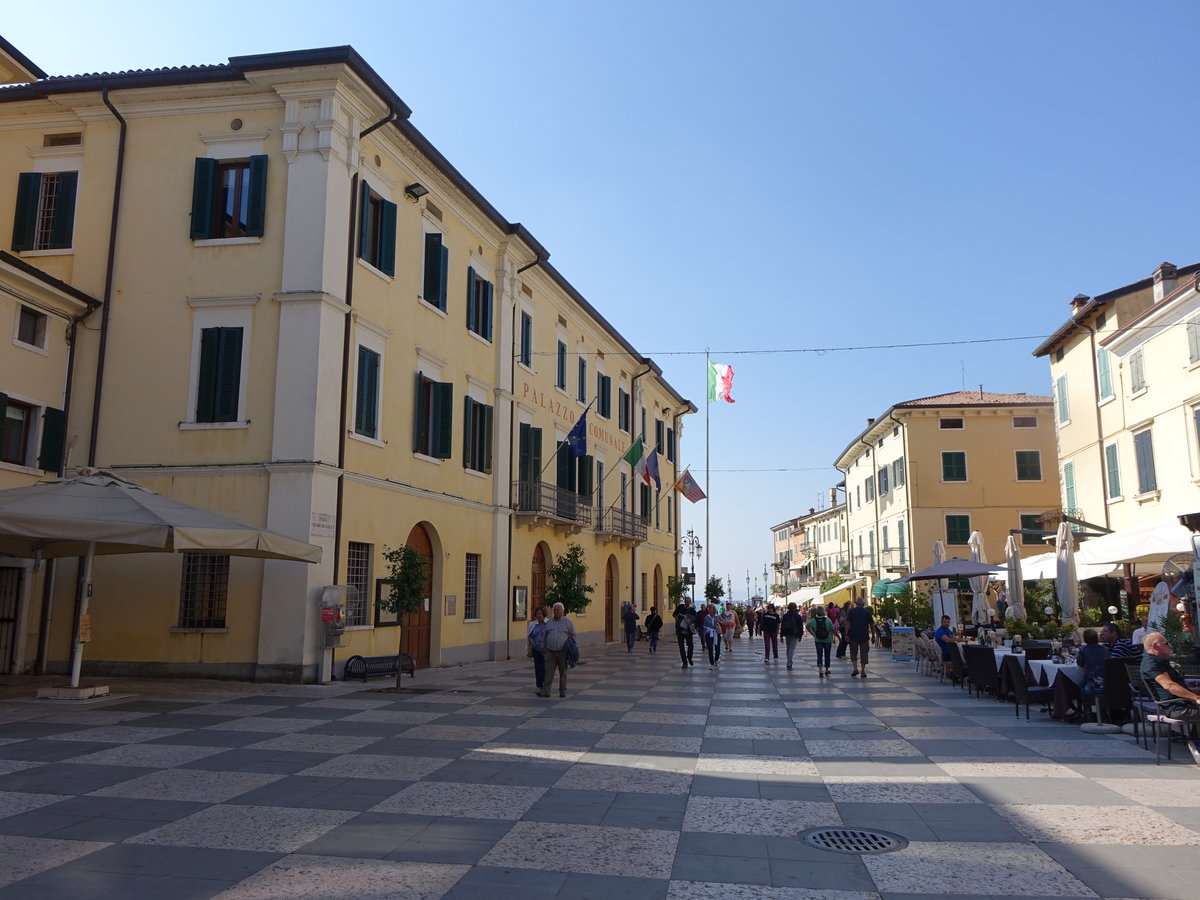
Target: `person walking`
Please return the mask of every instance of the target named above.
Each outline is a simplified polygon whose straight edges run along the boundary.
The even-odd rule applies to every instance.
[[[850,608],[850,601],[846,601],[838,612],[836,620],[836,626],[838,634],[838,644],[835,656],[840,659],[845,659],[849,643],[848,634],[848,623],[846,619],[847,614]]]
[[[545,663],[545,630],[546,611],[544,606],[539,606],[534,612],[534,617],[529,626],[527,634],[527,656],[532,659],[534,668],[536,691],[540,696],[544,686],[546,670]]]
[[[637,637],[637,624],[640,619],[640,616],[634,607],[632,603],[626,603],[622,611],[622,620],[624,625],[625,639],[627,647],[627,652],[632,653]]]
[[[732,608],[727,606],[720,616],[721,634],[724,644],[724,651],[731,654],[735,628],[737,623],[737,618]]]
[[[795,649],[803,634],[803,621],[795,602],[789,602],[781,621],[780,632],[785,641],[787,670],[792,670]]]
[[[552,618],[545,621],[545,650],[550,665],[540,696],[549,697],[556,671],[559,677],[559,697],[566,697],[567,679],[567,652],[566,647],[569,639],[575,639],[575,628],[570,619],[565,616],[565,606],[560,602],[552,606]]]
[[[709,604],[706,609],[703,621],[704,636],[710,662],[710,671],[715,671],[719,666],[722,648],[721,625],[720,618],[715,605]]]
[[[682,664],[681,668],[686,669],[694,664],[693,660],[694,650],[694,633],[696,621],[696,614],[689,598],[678,604],[673,614],[675,621],[676,635]]]
[[[867,675],[868,656],[870,646],[876,643],[878,636],[872,610],[865,605],[865,598],[859,597],[855,599],[855,606],[845,614],[846,627],[852,665],[852,677],[860,676],[865,679]]]
[[[751,641],[755,637],[758,618],[758,611],[756,607],[752,606],[747,606],[745,613],[745,628]]]
[[[778,663],[778,634],[780,623],[780,616],[776,613],[774,604],[768,604],[760,619],[759,625],[764,641],[764,664],[768,664],[773,656],[775,662]]]
[[[806,629],[813,637],[816,648],[818,675],[822,677],[830,677],[830,654],[834,632],[834,625],[825,608],[817,606],[813,615],[809,619]]]
[[[645,625],[648,637],[650,653],[656,653],[659,638],[659,634],[663,626],[663,621],[657,610],[657,606],[652,606],[646,620]]]

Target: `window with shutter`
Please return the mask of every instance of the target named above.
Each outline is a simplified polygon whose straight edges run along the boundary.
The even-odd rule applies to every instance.
[[[578,361],[577,367],[578,371],[577,398],[579,402],[586,402],[587,398],[587,362],[581,355]]]
[[[1068,514],[1074,515],[1074,511],[1077,507],[1076,499],[1076,491],[1074,467],[1074,463],[1065,463],[1063,467],[1063,477],[1064,491]]]
[[[1157,484],[1153,452],[1152,432],[1148,430],[1134,434],[1135,455],[1138,471],[1138,489],[1140,494],[1150,493],[1157,490]]]
[[[886,495],[889,489],[889,467],[885,465],[879,468],[877,474],[877,479],[878,491],[881,496]]]
[[[493,408],[468,397],[464,397],[464,467],[476,471],[487,473],[491,472]]]
[[[668,426],[667,433],[667,457],[668,461],[674,462],[677,456],[676,443],[676,437],[674,428]]]
[[[380,365],[381,355],[365,346],[358,347],[357,388],[354,429],[357,434],[371,438],[379,438],[378,420],[379,410]]]
[[[1117,443],[1111,443],[1105,446],[1105,459],[1107,490],[1108,499],[1115,499],[1121,497],[1121,485],[1118,448]]]
[[[433,381],[418,371],[416,379],[416,396],[414,406],[414,452],[419,454],[437,459],[449,459],[451,455],[453,384]]]
[[[971,531],[969,514],[949,514],[945,516],[946,530],[946,544],[951,545],[967,545]]]
[[[359,257],[387,276],[395,276],[395,252],[397,207],[372,190],[367,182],[363,180],[361,187],[359,214]]]
[[[195,421],[199,423],[233,422],[238,420],[241,380],[243,328],[238,327],[216,327],[201,329],[200,355],[195,416]]]
[[[1057,378],[1055,382],[1055,389],[1056,409],[1058,416],[1058,420],[1060,425],[1069,423],[1070,417],[1069,403],[1067,389],[1067,375],[1062,375]]]
[[[1018,481],[1040,481],[1042,477],[1040,451],[1023,451],[1019,450],[1015,452],[1016,464],[1016,476]]]
[[[663,421],[655,419],[655,449],[660,456],[664,455],[665,449],[664,443],[665,441],[665,425]]]
[[[1193,363],[1200,362],[1200,316],[1189,319],[1186,328],[1189,358],[1189,363]]]
[[[528,368],[532,366],[532,331],[533,323],[531,315],[523,310],[520,317],[520,343],[519,360],[522,365]]]
[[[43,425],[40,450],[38,460],[38,467],[44,471],[58,472],[62,466],[65,430],[65,414],[63,410],[47,407],[43,411]]]
[[[1130,367],[1131,391],[1136,393],[1146,388],[1146,384],[1144,368],[1144,358],[1142,349],[1132,353],[1129,359]]]
[[[190,237],[195,240],[252,237],[262,236],[265,230],[266,188],[268,156],[256,155],[245,159],[223,160],[204,158],[195,159]]]
[[[556,369],[556,387],[565,390],[567,385],[567,348],[565,343],[560,340],[557,344]]]
[[[1036,532],[1044,530],[1040,514],[1021,514],[1019,517],[1021,531],[1032,531]],[[1021,545],[1044,546],[1043,536],[1038,534],[1026,534],[1021,535]]]
[[[627,433],[631,433],[631,401],[630,394],[620,387],[618,393],[618,425],[619,429]]]
[[[966,451],[943,451],[942,455],[942,481],[947,482],[967,482]]]
[[[466,324],[468,329],[486,340],[491,341],[492,333],[493,284],[478,275],[473,267],[468,267]]]
[[[69,249],[72,245],[76,195],[78,182],[78,173],[73,171],[56,173],[20,173],[18,181],[17,200],[14,217],[12,249],[18,251]]]
[[[446,308],[448,261],[448,248],[444,245],[442,233],[430,232],[425,234],[423,287],[422,300],[444,312]]]
[[[1100,399],[1106,399],[1113,396],[1110,360],[1110,355],[1108,351],[1102,347],[1097,350],[1097,370],[1099,385]]]

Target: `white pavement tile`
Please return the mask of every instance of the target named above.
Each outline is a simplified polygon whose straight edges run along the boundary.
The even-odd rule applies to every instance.
[[[800,736],[795,727],[789,722],[788,727],[747,726],[706,726],[704,734],[705,738],[753,740],[775,740],[800,741]]]
[[[67,798],[63,795],[26,792],[0,791],[0,819],[15,815],[59,802]]]
[[[89,796],[123,797],[137,799],[181,800],[214,803],[221,803],[285,777],[277,774],[218,771],[176,768],[162,770],[94,791]]]
[[[981,762],[952,760],[943,757],[931,758],[942,770],[952,777],[965,778],[1083,778],[1083,775],[1064,765],[1048,762]]]
[[[672,881],[667,889],[666,900],[880,900],[878,893],[824,889],[808,889],[792,887],[773,887],[761,885]]]
[[[997,805],[992,807],[1011,822],[1022,834],[1034,841],[1074,844],[1200,846],[1200,834],[1182,826],[1156,811],[1140,805],[1121,806],[1061,805]]]
[[[683,725],[705,725],[708,717],[704,714],[686,714],[631,711],[622,716],[621,722],[656,724]]]
[[[452,709],[444,712],[406,711],[400,710],[369,709],[345,717],[339,721],[352,722],[364,722],[384,724],[408,725],[425,724],[452,713]]]
[[[830,713],[830,715],[793,715],[793,721],[797,728],[830,728],[836,725],[879,725],[883,723],[877,718],[870,715],[843,715]]]
[[[639,767],[577,764],[567,770],[553,786],[559,789],[609,791],[645,794],[688,794],[692,779],[690,774]]]
[[[774,775],[798,777],[814,777],[820,775],[816,765],[811,759],[774,756],[762,756],[727,754],[703,754],[698,757],[695,769],[697,774],[714,773],[734,773],[755,776]]]
[[[310,898],[353,897],[359,900],[390,900],[401,897],[411,900],[438,900],[470,870],[470,866],[418,862],[360,859],[296,854],[284,857],[217,896],[217,900],[278,900],[282,898]]]
[[[905,893],[928,894],[932,885],[938,894],[1092,897],[1097,895],[1040,849],[1031,846],[988,842],[913,842],[903,850],[884,854],[865,856],[861,859],[881,893]]]
[[[231,805],[215,805],[199,811],[191,815],[127,839],[126,843],[259,851],[281,853],[293,852],[359,814],[355,811]]]
[[[449,782],[417,782],[372,807],[373,812],[401,813],[413,815],[444,816],[515,821],[523,816],[545,792],[545,788],[509,785],[482,784],[468,784]]]
[[[438,770],[454,760],[447,758],[437,758],[400,755],[377,755],[352,753],[328,759],[297,774],[308,776],[386,780],[407,780],[416,781]]]
[[[527,744],[511,742],[493,742],[481,746],[463,756],[464,759],[535,763],[573,763],[578,761],[589,751],[540,746],[533,742]]]
[[[322,720],[295,718],[274,718],[259,716],[247,716],[241,718],[206,726],[207,730],[219,730],[243,732],[277,733],[282,734],[302,731],[323,724]]]
[[[949,777],[927,776],[856,776],[826,775],[823,779],[833,800],[837,802],[890,803],[940,803],[977,804],[983,802],[970,791]]]
[[[510,731],[510,727],[447,725],[434,723],[415,727],[403,733],[400,737],[427,740],[459,741],[466,742],[486,742],[491,741]]]
[[[0,835],[0,858],[5,862],[0,868],[0,886],[8,885],[109,846],[107,843],[43,838],[12,835]]]
[[[843,823],[833,803],[803,801],[692,796],[688,802],[683,825],[683,831],[776,836],[794,836],[810,828],[839,826]]]
[[[80,741],[115,744],[145,742],[173,736],[182,733],[187,729],[179,728],[166,728],[115,725],[87,729],[48,736],[48,740],[65,741]]]
[[[1138,803],[1153,807],[1193,807],[1200,806],[1200,793],[1194,784],[1183,784],[1175,780],[1155,780],[1143,778],[1094,778],[1094,783],[1107,788]]]
[[[1051,759],[1130,759],[1145,760],[1146,752],[1131,738],[1119,738],[1103,735],[1096,735],[1086,739],[1080,738],[1057,740],[1031,739],[1017,739],[1016,742]]]
[[[935,727],[899,726],[894,728],[895,733],[906,740],[996,740],[1004,737],[991,729],[978,726],[957,726]]]
[[[680,835],[671,831],[603,826],[518,822],[479,862],[483,865],[589,874],[665,879],[669,879]],[[555,845],[565,848],[586,848],[586,852],[549,852],[546,841],[551,833]]]
[[[702,742],[700,738],[663,737],[652,735],[608,734],[602,736],[594,746],[594,750],[622,750],[699,753]]]
[[[348,754],[379,742],[381,738],[346,735],[299,733],[281,735],[248,745],[245,749],[266,750],[277,750]]]
[[[903,740],[806,740],[806,745],[811,756],[815,758],[831,758],[919,757],[923,755],[908,742]]]
[[[615,723],[608,720],[561,718],[554,717],[550,718],[542,716],[523,722],[508,733],[510,738],[525,732],[552,731],[563,731],[602,734],[611,730]]]

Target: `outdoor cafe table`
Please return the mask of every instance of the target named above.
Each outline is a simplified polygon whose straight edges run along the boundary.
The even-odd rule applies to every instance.
[[[1080,699],[1084,670],[1075,661],[1060,664],[1045,660],[1030,660],[1023,654],[1014,654],[1010,648],[995,648],[994,653],[997,669],[1000,673],[1002,686],[1004,686],[1007,673],[1003,666],[1004,657],[1015,656],[1021,661],[1030,683],[1054,688],[1054,699],[1052,705],[1052,717],[1063,718]]]

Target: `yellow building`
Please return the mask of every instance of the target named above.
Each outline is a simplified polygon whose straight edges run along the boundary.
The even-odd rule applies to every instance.
[[[894,404],[850,442],[834,464],[845,473],[847,508],[847,552],[852,572],[871,581],[902,575],[930,565],[934,541],[943,540],[947,557],[967,557],[970,532],[981,531],[989,558],[1000,559],[1011,529],[1038,529],[1041,515],[1059,503],[1052,465],[1056,457],[1050,397],[970,391],[959,391]]]
[[[1200,294],[1197,290],[1200,263],[1181,268],[1163,262],[1150,277],[1091,298],[1080,294],[1071,303],[1071,318],[1033,352],[1049,359],[1054,389],[1062,501],[1079,518],[1112,531],[1200,506]]]
[[[101,466],[165,494],[323,546],[321,566],[197,554],[105,558],[96,564],[97,597],[84,671],[303,680],[326,679],[348,655],[394,653],[399,642],[424,666],[522,655],[529,613],[545,592],[545,571],[572,541],[583,546],[595,592],[593,606],[578,621],[584,646],[610,637],[623,602],[661,602],[677,565],[678,499],[673,491],[683,419],[693,408],[548,261],[548,252],[522,225],[507,221],[409,121],[410,109],[350,47],[241,57],[213,66],[45,79],[0,91],[0,205],[14,210],[12,230],[0,238],[13,256],[103,303],[76,342],[74,401],[64,424],[68,466]],[[400,624],[377,610],[385,550],[408,543],[431,564],[425,608]],[[52,607],[48,665],[61,670],[68,654],[71,577],[65,576],[47,607],[31,595],[23,622]],[[318,606],[324,585],[350,586],[342,648],[329,652]],[[660,454],[661,491],[635,483],[624,453],[639,434]],[[579,459],[562,449],[564,439],[586,409],[588,451]]]

